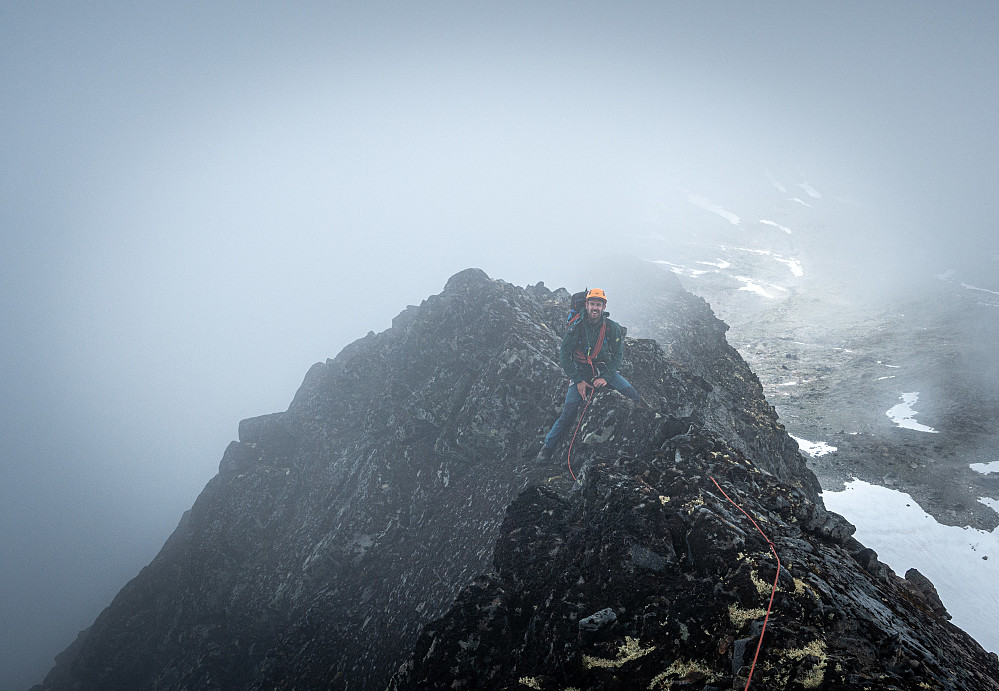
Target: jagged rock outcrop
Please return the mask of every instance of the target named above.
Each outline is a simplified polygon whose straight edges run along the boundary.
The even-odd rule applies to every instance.
[[[508,505],[527,487],[544,485],[557,494],[572,492],[564,444],[549,467],[532,462],[540,441],[557,414],[567,385],[556,360],[569,294],[538,285],[521,289],[471,268],[450,278],[442,293],[402,312],[387,331],[359,339],[331,360],[312,366],[288,411],[243,421],[218,470],[156,558],[130,582],[78,641],[60,657],[42,689],[321,688],[380,689],[407,658],[425,625],[445,614],[462,588],[490,568]],[[655,335],[659,340],[627,338],[624,372],[650,405],[637,408],[614,393],[601,393],[587,412],[572,459],[577,473],[618,458],[654,459],[694,429],[725,441],[726,448],[753,460],[761,477],[777,476],[807,509],[800,520],[814,532],[839,540],[849,528],[821,507],[817,483],[764,398],[758,381],[724,337],[725,328],[703,301],[682,290],[669,273],[635,263],[613,290],[612,306],[644,305],[641,319],[615,313],[634,335]],[[667,556],[643,542],[632,560],[659,565]],[[874,571],[887,568],[858,544],[856,553]]]
[[[918,592],[932,585],[916,573],[902,580],[851,537],[852,525],[817,506],[800,491],[763,472],[725,443],[702,432],[668,441],[657,451],[634,457],[608,457],[592,466],[579,489],[566,495],[541,486],[525,490],[510,506],[496,550],[494,569],[464,590],[446,616],[427,627],[411,657],[391,682],[390,689],[743,689],[751,672],[753,689],[999,689],[999,663]],[[776,589],[758,660],[753,664],[775,579]],[[740,507],[760,525],[766,538],[758,531]],[[779,574],[768,538],[782,564]]]

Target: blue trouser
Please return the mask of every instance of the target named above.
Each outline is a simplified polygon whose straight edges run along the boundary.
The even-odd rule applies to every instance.
[[[562,410],[560,415],[545,438],[545,446],[550,447],[556,444],[566,429],[574,420],[579,407],[583,400],[578,391],[576,384],[570,383]],[[609,377],[605,377],[608,386],[618,391],[629,398],[637,401],[641,399],[635,388],[619,373],[615,373]]]

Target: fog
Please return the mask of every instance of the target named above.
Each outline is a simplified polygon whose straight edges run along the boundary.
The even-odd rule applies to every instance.
[[[0,221],[2,225],[0,369],[0,521],[0,687],[22,688],[41,680],[53,660],[155,553],[211,476],[240,419],[286,409],[308,368],[442,288],[449,275],[472,265],[511,282],[574,287],[581,266],[610,253],[641,252],[649,234],[677,244],[695,229],[689,195],[747,209],[772,179],[818,185],[862,212],[830,245],[829,267],[841,259],[898,272],[899,281],[975,261],[981,281],[995,278],[999,113],[999,6],[994,3],[577,3],[98,3],[8,1],[0,5]]]

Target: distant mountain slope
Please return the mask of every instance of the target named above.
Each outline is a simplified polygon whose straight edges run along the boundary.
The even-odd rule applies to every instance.
[[[762,381],[768,399],[792,435],[836,447],[836,452],[808,460],[826,490],[836,490],[853,477],[908,493],[941,523],[994,530],[999,516],[978,499],[999,499],[999,479],[974,472],[970,465],[996,461],[999,353],[994,346],[999,338],[999,253],[981,238],[973,249],[965,245],[968,228],[952,227],[934,229],[932,244],[885,215],[888,206],[821,170],[811,170],[809,183],[800,173],[779,181],[770,175],[748,176],[754,193],[739,196],[737,186],[685,192],[660,210],[649,232],[636,239],[634,252],[676,273],[686,288],[709,302],[715,313],[731,327],[728,338]],[[939,434],[900,430],[884,414],[905,395],[919,392],[921,414]]]

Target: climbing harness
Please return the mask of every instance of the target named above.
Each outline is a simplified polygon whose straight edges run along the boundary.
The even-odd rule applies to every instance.
[[[771,611],[781,568],[781,563],[773,542],[769,539],[756,522],[742,507],[729,497],[714,478],[709,476],[712,481],[725,498],[740,510],[752,523],[767,542],[777,562],[777,571],[775,576],[769,603],[766,612],[763,625],[750,670],[746,685],[743,691],[748,691],[757,660],[762,644],[763,638]]]
[[[603,319],[598,333],[596,341],[593,346],[588,345],[589,336],[585,321],[582,326],[584,330],[584,338],[588,350],[584,353],[581,348],[576,348],[573,355],[575,361],[580,364],[589,364],[593,375],[596,376],[596,369],[594,364],[603,346],[606,334],[606,320]]]

